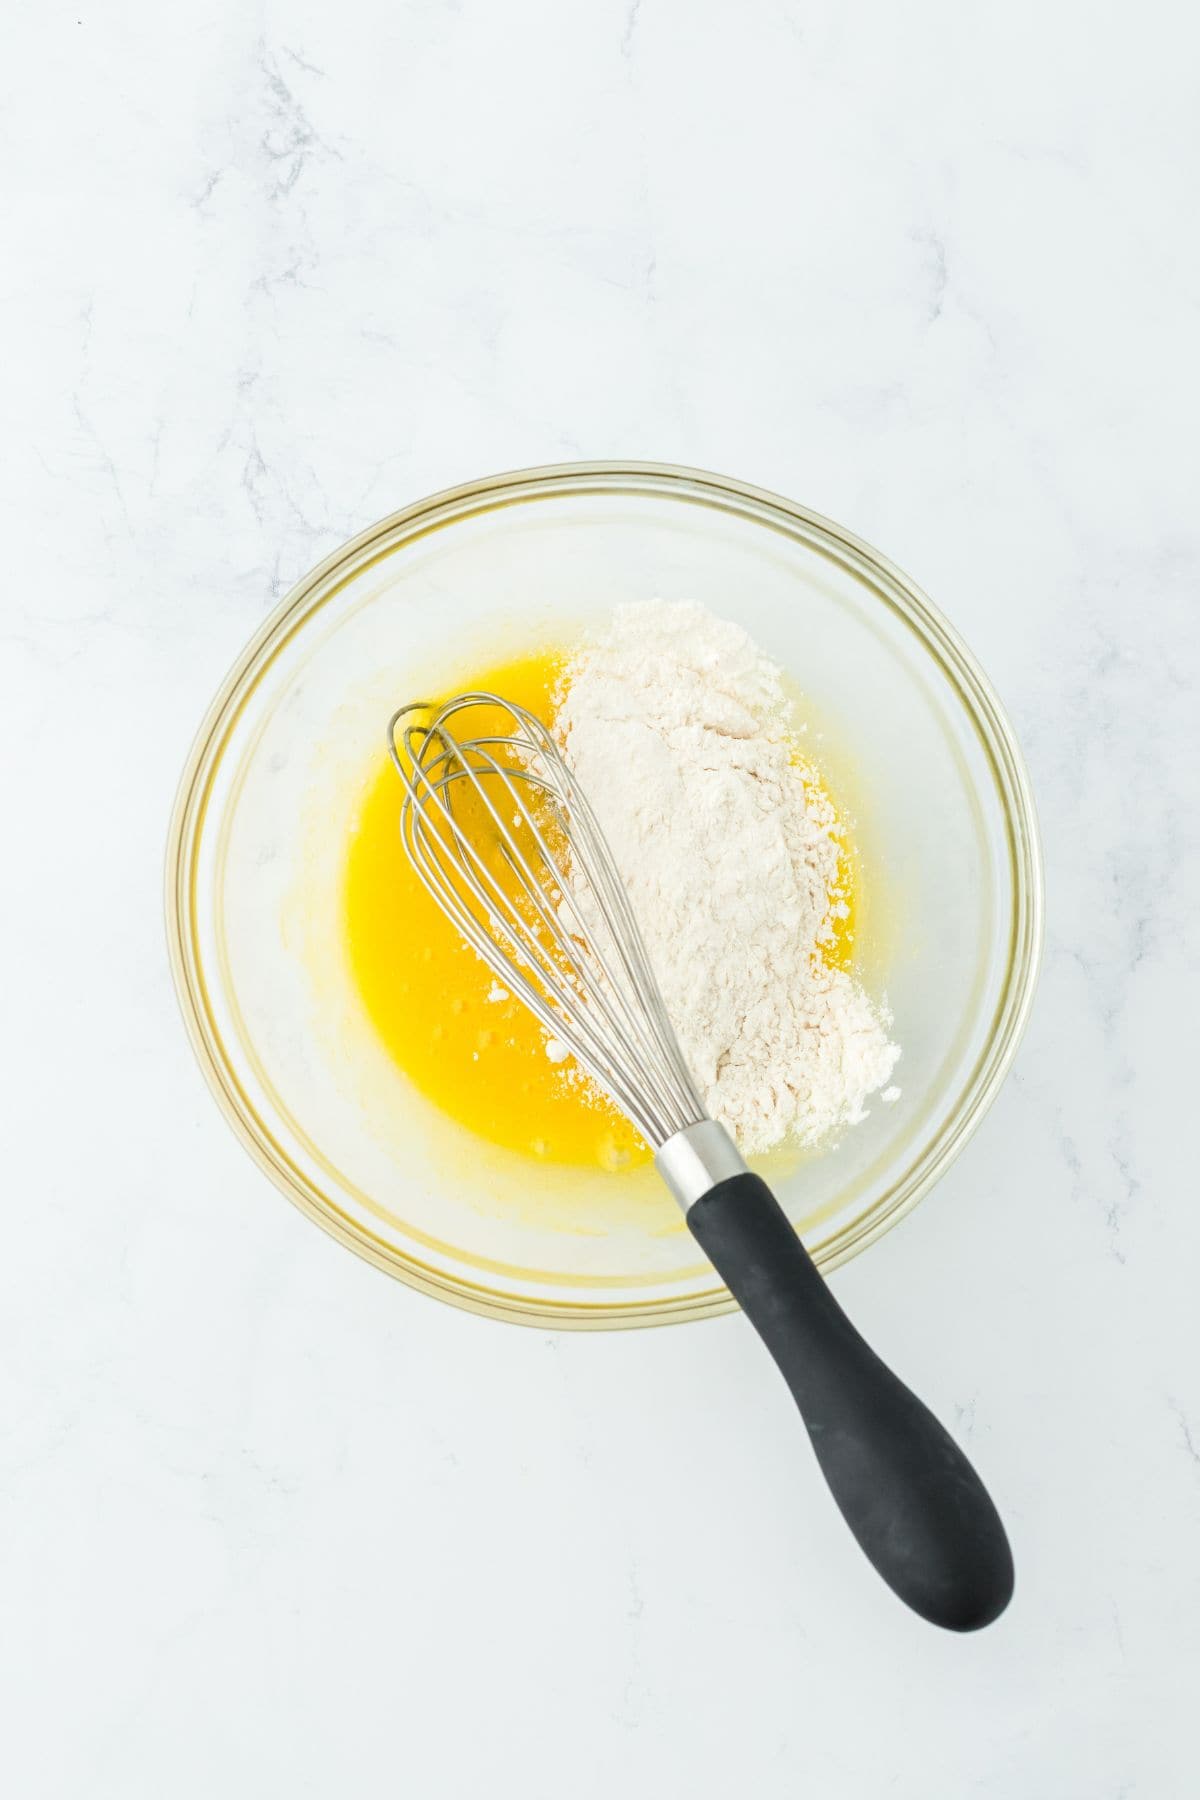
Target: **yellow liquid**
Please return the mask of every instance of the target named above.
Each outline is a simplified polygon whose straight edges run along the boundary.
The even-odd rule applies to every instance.
[[[362,797],[350,833],[343,882],[345,934],[352,973],[371,1022],[389,1053],[420,1092],[453,1119],[491,1143],[547,1162],[619,1170],[649,1160],[650,1150],[611,1102],[545,1055],[546,1032],[518,1000],[489,998],[501,985],[426,891],[410,864],[399,835],[402,783],[385,758]],[[460,686],[499,692],[548,721],[563,658],[554,652],[542,652],[470,675]],[[852,954],[855,889],[853,852],[845,839],[836,898],[847,908],[824,952],[833,963],[844,964]],[[471,732],[490,729],[485,712],[472,713]]]

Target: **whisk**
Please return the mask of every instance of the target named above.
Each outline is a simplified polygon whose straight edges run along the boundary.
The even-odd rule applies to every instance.
[[[996,1619],[1011,1597],[1014,1569],[1003,1525],[975,1470],[939,1422],[867,1345],[837,1303],[764,1180],[748,1169],[727,1131],[709,1116],[678,1044],[619,871],[595,815],[548,728],[528,710],[493,693],[475,690],[436,705],[413,702],[390,719],[387,744],[405,789],[400,825],[404,847],[424,885],[482,959],[606,1091],[646,1139],[691,1231],[773,1356],[799,1408],[826,1482],[855,1538],[884,1581],[922,1617],[953,1630],[973,1630]],[[503,727],[469,735],[454,723],[482,707]]]

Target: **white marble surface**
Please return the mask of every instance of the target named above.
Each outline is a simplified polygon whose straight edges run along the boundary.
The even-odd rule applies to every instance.
[[[1197,1353],[1195,679],[1197,675],[1195,21],[1184,5],[787,4],[785,0],[344,0],[74,3],[10,14],[3,85],[3,631],[0,691],[8,851],[3,879],[6,1234],[0,1268],[0,1736],[5,1790],[23,1800],[378,1795],[817,1795],[834,1800],[1169,1800],[1199,1792],[1193,1719],[1200,1655],[1200,1357]],[[270,1190],[223,1126],[183,1043],[162,946],[159,863],[177,769],[209,691],[276,596],[340,539],[412,497],[488,470],[598,454],[686,460],[774,486],[848,523],[908,568],[960,625],[1005,696],[1026,745],[1043,815],[1050,895],[1047,961],[1037,1012],[1010,1084],[949,1180],[902,1228],[837,1278],[838,1292],[970,1446],[1006,1509],[1019,1564],[1019,1597],[995,1630],[959,1642],[907,1617],[861,1564],[815,1480],[788,1402],[739,1319],[651,1334],[552,1337],[479,1321],[418,1298],[338,1249]]]

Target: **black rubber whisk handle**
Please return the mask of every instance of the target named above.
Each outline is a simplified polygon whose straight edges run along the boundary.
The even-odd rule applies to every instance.
[[[720,1182],[692,1203],[686,1214],[688,1226],[768,1348],[798,1404],[823,1474],[846,1522],[876,1570],[901,1599],[925,1619],[949,1629],[965,1632],[986,1626],[1004,1610],[1013,1591],[1013,1563],[1007,1536],[994,1504],[970,1462],[936,1418],[867,1345],[838,1304],[766,1183],[748,1170]]]

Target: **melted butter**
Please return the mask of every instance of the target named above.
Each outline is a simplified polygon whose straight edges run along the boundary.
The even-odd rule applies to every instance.
[[[343,877],[344,929],[352,976],[372,1025],[390,1055],[422,1094],[463,1126],[489,1142],[546,1162],[617,1170],[650,1160],[649,1148],[609,1100],[575,1076],[573,1063],[554,1063],[546,1053],[546,1032],[462,939],[420,882],[404,851],[398,828],[403,788],[385,756],[364,789],[349,833]],[[469,674],[460,687],[498,691],[548,721],[563,658],[549,650]],[[834,914],[823,955],[841,967],[852,960],[858,882],[853,844],[843,829],[838,880],[830,898]],[[828,798],[818,772],[797,750],[806,784]],[[472,732],[490,728],[484,708],[472,716]]]

